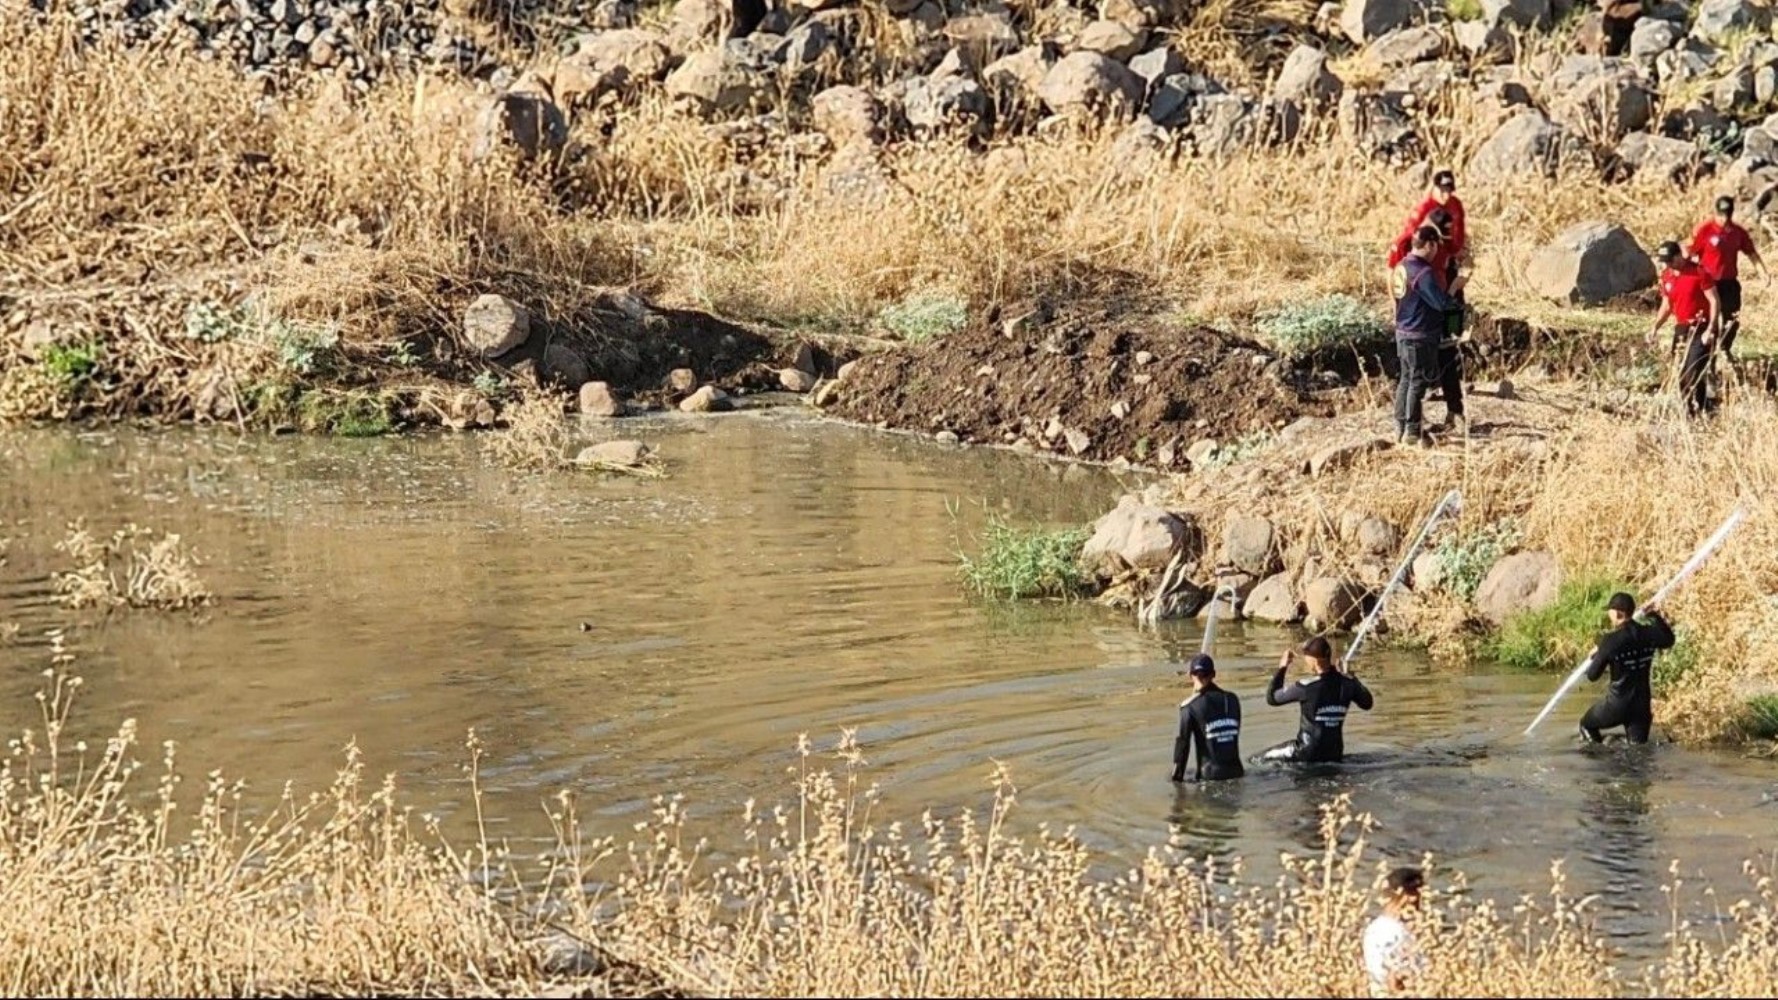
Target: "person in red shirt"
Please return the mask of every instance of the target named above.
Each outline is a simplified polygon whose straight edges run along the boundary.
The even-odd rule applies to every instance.
[[[1683,340],[1688,346],[1680,374],[1680,390],[1690,417],[1709,413],[1715,408],[1709,396],[1706,377],[1720,325],[1720,302],[1712,280],[1699,264],[1684,256],[1676,242],[1666,241],[1657,248],[1654,259],[1664,268],[1659,281],[1664,301],[1647,338],[1651,348],[1655,345],[1663,322],[1671,315],[1675,322],[1670,351],[1675,353]]]
[[[1769,285],[1770,276],[1746,229],[1733,221],[1734,199],[1723,195],[1715,201],[1715,217],[1702,223],[1697,229],[1688,248],[1688,254],[1715,283],[1721,306],[1721,328],[1720,351],[1733,362],[1732,347],[1739,328],[1738,317],[1742,302],[1742,290],[1738,275],[1738,256],[1745,253],[1760,269]]]
[[[1454,280],[1457,268],[1467,250],[1464,207],[1455,193],[1454,173],[1447,169],[1436,172],[1429,193],[1413,210],[1392,246],[1387,259],[1387,266],[1394,270],[1411,252],[1413,238],[1418,229],[1427,223],[1433,210],[1442,209],[1450,215],[1451,223],[1448,233],[1448,268],[1447,281]]]

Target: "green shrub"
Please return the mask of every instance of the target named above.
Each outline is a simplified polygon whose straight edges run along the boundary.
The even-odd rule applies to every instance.
[[[186,311],[184,336],[188,339],[212,344],[230,340],[261,344],[274,351],[282,369],[302,375],[314,375],[326,370],[334,361],[339,342],[338,330],[332,325],[305,324],[272,315],[251,302],[235,308],[227,308],[200,301]]]
[[[906,342],[918,344],[955,332],[963,328],[967,321],[966,303],[958,297],[938,293],[922,292],[912,294],[899,303],[885,308],[878,316],[882,326]]]
[[[980,539],[980,552],[976,555],[960,554],[961,570],[966,586],[978,595],[1012,599],[1031,597],[1069,597],[1083,592],[1086,581],[1077,557],[1089,531],[1082,527],[1053,530],[1015,527],[997,515],[991,515]]]
[[[356,438],[381,436],[393,431],[393,419],[388,401],[380,395],[366,392],[334,392],[319,391],[303,394],[299,405],[302,427],[311,433],[320,432],[340,437]]]
[[[475,376],[471,383],[474,390],[479,394],[488,399],[497,399],[506,393],[508,386],[507,380],[492,371],[482,371]]]
[[[1554,602],[1543,608],[1518,614],[1508,619],[1487,645],[1489,654],[1506,666],[1524,670],[1567,670],[1575,666],[1590,652],[1599,634],[1606,627],[1605,604],[1613,592],[1630,589],[1621,581],[1604,575],[1590,575],[1564,581]]]
[[[1451,21],[1473,21],[1480,20],[1485,16],[1480,0],[1446,0],[1446,11]]]
[[[1692,675],[1702,660],[1699,649],[1688,628],[1676,627],[1676,642],[1673,648],[1657,653],[1652,670],[1651,683],[1653,694],[1657,697],[1667,697],[1680,688],[1688,677]]]
[[[1764,694],[1751,697],[1743,703],[1742,710],[1741,728],[1749,738],[1765,740],[1778,739],[1778,694]]]
[[[1246,461],[1255,457],[1275,442],[1276,438],[1270,431],[1261,430],[1250,434],[1215,449],[1205,464],[1206,468],[1220,468]]]
[[[65,385],[70,385],[87,379],[96,371],[98,364],[98,347],[90,344],[52,344],[43,351],[41,364],[45,371],[57,381]]]
[[[1278,351],[1288,356],[1303,356],[1327,349],[1368,347],[1385,343],[1391,338],[1391,329],[1378,315],[1350,296],[1337,294],[1261,314],[1256,319],[1256,326]]]
[[[1503,518],[1471,532],[1449,534],[1440,538],[1432,553],[1440,568],[1445,588],[1466,601],[1472,601],[1488,571],[1518,543],[1520,536],[1516,519]]]

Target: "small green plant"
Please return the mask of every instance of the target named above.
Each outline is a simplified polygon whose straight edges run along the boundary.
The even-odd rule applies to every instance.
[[[1205,464],[1205,468],[1220,468],[1246,461],[1257,456],[1273,444],[1276,438],[1270,431],[1261,430],[1246,435],[1215,450]]]
[[[491,400],[496,399],[504,395],[508,387],[507,381],[500,376],[490,371],[482,371],[475,376],[471,384],[473,389],[482,396]]]
[[[1572,668],[1588,654],[1606,625],[1605,603],[1613,593],[1631,588],[1616,578],[1600,574],[1590,574],[1563,582],[1554,602],[1543,608],[1518,614],[1508,619],[1495,637],[1487,643],[1488,652],[1505,666],[1522,670],[1558,670]]]
[[[1256,326],[1278,351],[1288,356],[1296,357],[1336,348],[1356,348],[1384,343],[1390,338],[1390,329],[1379,317],[1361,303],[1347,295],[1337,294],[1261,314],[1256,319]]]
[[[1446,534],[1432,550],[1439,566],[1445,589],[1467,602],[1473,599],[1488,571],[1518,543],[1520,536],[1517,520],[1504,518],[1467,533]]]
[[[329,368],[339,341],[338,330],[331,326],[312,326],[278,321],[265,328],[269,341],[276,351],[280,365],[288,370],[305,376],[317,374]]]
[[[186,339],[211,344],[227,341],[253,342],[263,344],[275,352],[279,365],[287,371],[306,376],[320,373],[330,367],[339,344],[338,329],[330,324],[307,324],[272,315],[255,303],[250,302],[234,308],[222,307],[212,303],[200,302],[189,307],[186,312],[184,335]]]
[[[924,343],[962,329],[967,321],[966,303],[958,297],[938,293],[922,292],[912,294],[899,303],[885,308],[878,316],[882,326],[906,342],[914,344]]]
[[[1741,728],[1748,737],[1753,739],[1768,740],[1778,739],[1778,692],[1752,696],[1743,703],[1742,710]]]
[[[64,385],[72,385],[86,380],[97,370],[99,350],[95,344],[53,344],[44,350],[41,362],[43,369],[55,380]]]
[[[1446,11],[1451,21],[1473,21],[1480,20],[1485,16],[1480,0],[1446,0]]]
[[[1657,654],[1652,667],[1651,685],[1655,697],[1667,697],[1680,688],[1700,664],[1701,658],[1696,642],[1688,629],[1677,627],[1675,646]]]
[[[380,395],[366,392],[334,392],[319,391],[303,394],[299,405],[301,424],[306,431],[327,433],[339,437],[357,438],[381,436],[393,431],[393,420],[387,400]]]
[[[961,570],[966,586],[980,596],[1013,599],[1032,597],[1068,597],[1080,594],[1085,588],[1085,577],[1078,560],[1079,553],[1088,536],[1087,529],[1080,527],[1052,530],[1016,527],[997,515],[990,515],[980,540],[980,552],[976,555],[960,554]]]
[[[396,342],[389,346],[385,354],[387,361],[396,367],[411,368],[419,364],[420,358],[408,341],[402,340]]]

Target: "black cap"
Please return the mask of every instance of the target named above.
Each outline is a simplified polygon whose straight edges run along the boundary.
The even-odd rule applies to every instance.
[[[1331,662],[1333,654],[1331,645],[1325,637],[1320,635],[1310,637],[1301,644],[1299,651],[1306,655],[1325,662]]]
[[[1615,611],[1627,615],[1633,614],[1636,609],[1634,598],[1627,592],[1617,592],[1610,597],[1607,603],[1607,611]]]
[[[1662,243],[1657,247],[1654,256],[1657,261],[1664,264],[1672,262],[1680,256],[1680,247],[1676,242],[1668,240]]]
[[[1210,655],[1203,653],[1197,653],[1188,662],[1187,669],[1180,673],[1196,676],[1214,676],[1216,669],[1213,659]]]
[[[1456,186],[1454,174],[1450,169],[1444,169],[1435,173],[1433,179],[1433,186],[1440,190],[1448,192],[1454,191]]]
[[[1719,196],[1715,202],[1715,209],[1716,213],[1726,216],[1732,215],[1734,208],[1734,199],[1729,196]]]

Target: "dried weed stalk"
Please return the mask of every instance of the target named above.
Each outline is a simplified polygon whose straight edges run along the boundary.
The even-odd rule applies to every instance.
[[[92,534],[83,521],[75,521],[55,548],[67,555],[73,567],[52,576],[60,603],[69,608],[124,607],[175,610],[193,609],[213,604],[214,596],[197,573],[197,562],[176,533],[155,538],[152,530],[131,523],[103,539]]]

